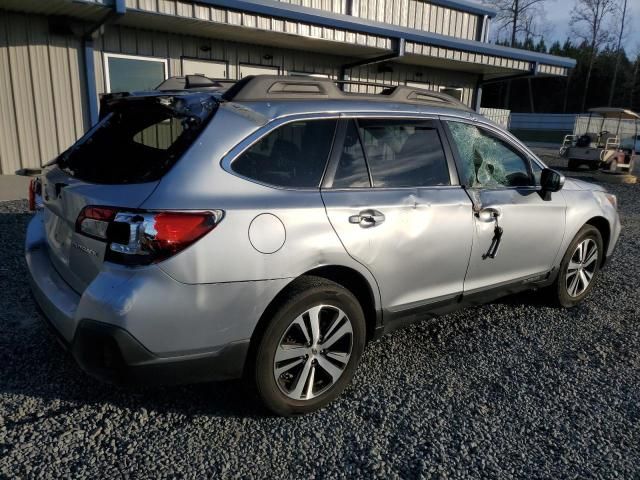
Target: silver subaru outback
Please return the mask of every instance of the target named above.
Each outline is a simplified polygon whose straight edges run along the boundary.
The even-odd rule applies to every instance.
[[[181,89],[104,96],[100,120],[85,136],[51,163],[31,185],[31,199],[37,212],[27,230],[26,253],[33,293],[55,333],[85,372],[105,381],[168,384],[246,377],[269,410],[282,415],[299,414],[319,409],[338,396],[352,378],[366,343],[405,324],[526,289],[545,289],[550,300],[566,308],[576,305],[589,294],[606,259],[611,255],[621,232],[615,197],[598,186],[565,177],[547,167],[516,138],[447,95],[401,86],[373,95],[344,94],[331,80],[294,77],[259,76],[246,78],[226,89],[184,84]]]

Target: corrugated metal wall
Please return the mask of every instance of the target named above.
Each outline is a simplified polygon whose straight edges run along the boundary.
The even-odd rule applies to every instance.
[[[236,27],[243,27],[262,30],[266,32],[275,32],[326,40],[387,49],[391,49],[391,38],[354,32],[342,29],[325,27],[299,21],[291,21],[269,16],[237,11],[232,9],[174,0],[159,0],[156,4],[155,0],[126,0],[128,11],[150,12],[186,18],[191,18],[200,22],[215,24],[224,24]],[[194,24],[194,30],[199,25]]]
[[[0,12],[0,173],[11,174],[20,168],[39,166],[49,161],[79,138],[89,125],[83,71],[81,40],[77,37],[50,32],[47,17]],[[96,89],[98,94],[105,93],[104,52],[156,57],[168,60],[169,75],[182,75],[182,57],[224,61],[228,63],[229,78],[238,78],[240,66],[244,64],[279,67],[282,74],[293,72],[318,73],[338,78],[340,65],[351,62],[352,58],[256,45],[250,45],[206,38],[149,31],[114,25],[107,25],[103,35],[95,40],[95,57]],[[389,64],[382,68],[378,65],[357,68],[350,72],[350,79],[388,84],[403,84],[407,81],[424,83],[437,90],[441,87],[455,87],[463,89],[462,101],[470,105],[476,79],[475,75],[401,64]],[[350,86],[351,91],[375,91],[375,88]]]
[[[106,27],[104,36],[95,42],[95,61],[98,94],[105,92],[104,70],[104,53],[116,53],[164,58],[168,59],[170,75],[182,75],[181,57],[185,57],[209,60],[224,61],[228,63],[229,78],[238,79],[240,64],[246,64],[279,67],[281,74],[299,72],[324,74],[334,78],[338,78],[340,66],[354,59],[324,54],[311,54],[301,51],[237,43],[219,40],[141,30],[121,26],[113,25]],[[473,91],[477,79],[476,75],[401,64],[393,64],[381,69],[379,65],[353,69],[349,77],[353,80],[389,84],[403,84],[407,81],[427,83],[436,91],[441,87],[455,87],[463,89],[463,102],[471,106]],[[374,88],[361,87],[353,90],[374,92]],[[389,67],[394,71],[388,72]]]
[[[437,91],[444,87],[462,89],[462,96],[461,101],[471,107],[473,97],[473,93],[477,79],[475,75],[462,72],[448,71],[402,64],[392,64],[386,66],[392,68],[390,73],[387,68],[381,68],[377,65],[366,66],[353,69],[349,75],[349,79],[361,82],[381,83],[387,85],[404,85],[407,81],[417,84],[424,84],[426,88]],[[377,87],[367,86],[352,86],[349,90],[364,93],[378,93],[381,89]]]
[[[239,79],[239,68],[241,64],[272,66],[279,67],[282,74],[287,74],[291,71],[313,73],[320,73],[336,77],[339,72],[339,66],[351,60],[336,56],[319,54],[312,54],[302,51],[290,50],[264,46],[243,44],[213,39],[135,29],[116,25],[106,26],[104,36],[95,41],[95,57],[97,92],[105,93],[104,66],[104,52],[147,56],[168,59],[169,69],[169,76],[182,74],[182,57],[196,58],[206,60],[224,61],[228,63],[229,79]]]
[[[18,168],[37,167],[53,158],[70,145],[83,133],[89,124],[84,100],[86,96],[81,74],[83,70],[80,40],[75,36],[50,33],[46,16],[15,14],[0,10],[0,174],[13,174]]]
[[[495,123],[506,129],[510,129],[511,118],[511,114],[510,110],[505,109],[491,108],[483,108],[479,109],[481,114]]]
[[[435,5],[419,0],[353,0],[353,15],[372,20],[459,38],[474,40],[478,39],[478,27],[479,17],[476,15]]]
[[[422,0],[350,0],[352,12],[348,12],[348,6],[349,0],[279,0],[284,2],[344,14],[350,14],[366,19],[460,38],[474,40],[478,39],[478,30],[480,19],[477,15],[432,4]]]

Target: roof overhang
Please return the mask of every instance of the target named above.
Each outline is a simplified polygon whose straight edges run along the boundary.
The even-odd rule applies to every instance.
[[[479,75],[489,81],[523,74],[564,76],[577,63],[572,59],[436,34],[424,31],[372,21],[358,17],[271,0],[200,0],[196,2],[138,2],[138,8],[128,8],[116,23],[130,26],[225,40],[324,53],[359,59],[374,58],[394,51],[398,42],[406,43],[405,55],[393,60],[403,63],[468,72]],[[4,0],[13,9],[51,15],[66,15],[89,19],[101,10],[121,8],[124,0],[51,0],[44,2],[33,0]],[[462,10],[490,16],[493,11],[468,0],[430,0],[434,3]]]

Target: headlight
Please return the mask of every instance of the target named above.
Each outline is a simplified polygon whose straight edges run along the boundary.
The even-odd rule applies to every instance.
[[[598,196],[601,200],[602,202],[602,199],[606,199],[613,208],[617,210],[618,204],[616,195],[606,192],[598,191]]]

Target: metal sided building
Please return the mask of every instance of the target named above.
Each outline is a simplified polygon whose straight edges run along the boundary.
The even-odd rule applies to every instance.
[[[487,42],[493,10],[470,0],[47,0],[0,0],[0,174],[12,174],[20,168],[39,168],[69,146],[97,120],[99,96],[108,92],[151,89],[170,76],[201,73],[211,77],[237,79],[254,74],[303,74],[390,85],[407,84],[449,93],[471,106],[479,109],[483,83],[529,75],[566,76],[575,60],[494,45]],[[372,85],[345,85],[349,90],[376,90]]]

